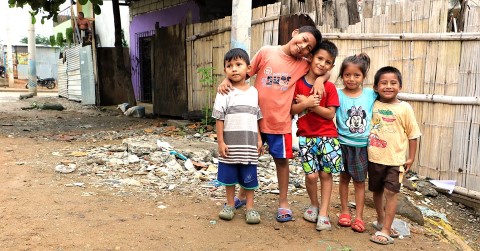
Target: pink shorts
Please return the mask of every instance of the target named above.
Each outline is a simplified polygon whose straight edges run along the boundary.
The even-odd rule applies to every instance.
[[[263,143],[265,143],[266,142],[269,147],[269,152],[272,157],[280,159],[281,158],[286,158],[290,159],[293,158],[292,141],[292,135],[291,133],[285,134],[275,134],[261,133],[261,135]]]

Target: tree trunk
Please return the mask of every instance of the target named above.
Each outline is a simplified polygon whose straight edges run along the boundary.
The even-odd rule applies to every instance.
[[[128,73],[129,69],[126,69],[124,62],[124,57],[122,44],[121,39],[121,20],[119,6],[119,0],[112,0],[113,12],[114,21],[115,43],[114,42],[115,49],[116,61],[114,77],[114,81],[127,91],[128,104],[131,106],[136,106],[136,101],[134,93],[133,86],[129,72]]]

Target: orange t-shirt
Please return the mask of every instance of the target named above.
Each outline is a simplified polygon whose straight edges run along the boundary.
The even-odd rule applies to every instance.
[[[284,134],[291,133],[291,116],[290,112],[296,81],[308,72],[310,63],[307,60],[295,58],[287,55],[281,50],[281,46],[263,46],[252,59],[250,77],[256,74],[255,87],[258,91],[259,97],[259,105],[264,118],[260,122],[260,130],[263,133],[276,134]]]

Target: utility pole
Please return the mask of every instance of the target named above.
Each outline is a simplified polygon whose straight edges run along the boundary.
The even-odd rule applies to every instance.
[[[250,56],[251,32],[252,5],[252,0],[232,0],[232,12],[231,43],[231,48],[243,48]]]
[[[6,11],[7,15],[6,20],[6,26],[7,28],[6,32],[7,36],[7,57],[6,62],[7,60],[6,70],[5,68],[7,75],[8,73],[8,86],[13,89],[14,85],[13,67],[12,54],[12,50],[11,33],[11,29],[10,22],[11,24],[10,15],[11,8],[7,8]]]
[[[28,30],[28,83],[28,87],[29,93],[36,97],[37,93],[37,82],[36,65],[36,48],[35,29],[35,25],[33,22],[33,17],[34,16],[30,15],[30,22]]]

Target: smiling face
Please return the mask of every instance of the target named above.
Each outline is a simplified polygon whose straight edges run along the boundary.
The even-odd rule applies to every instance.
[[[329,52],[323,49],[319,49],[312,57],[311,59],[310,68],[309,74],[313,74],[314,76],[315,77],[322,76],[327,72],[331,70],[334,66],[334,59]]]
[[[346,66],[344,72],[343,70],[342,78],[345,88],[349,90],[357,90],[361,88],[362,88],[362,84],[364,80],[364,76],[360,68],[357,64],[350,64]]]
[[[318,43],[312,33],[308,32],[304,32],[300,33],[296,30],[292,32],[292,38],[287,44],[288,51],[283,51],[288,55],[294,57],[300,58],[301,57],[306,57],[312,50],[316,45]]]
[[[224,70],[226,74],[228,79],[231,81],[232,85],[234,85],[240,83],[240,84],[244,82],[246,78],[247,74],[250,70],[251,66],[246,63],[244,59],[240,58],[234,58],[229,61],[225,61],[225,66]]]
[[[380,76],[380,77],[377,85],[374,85],[374,90],[378,93],[380,101],[386,103],[396,103],[400,101],[397,99],[397,95],[401,89],[402,88],[400,84],[399,80],[396,74],[394,73],[385,73]]]

